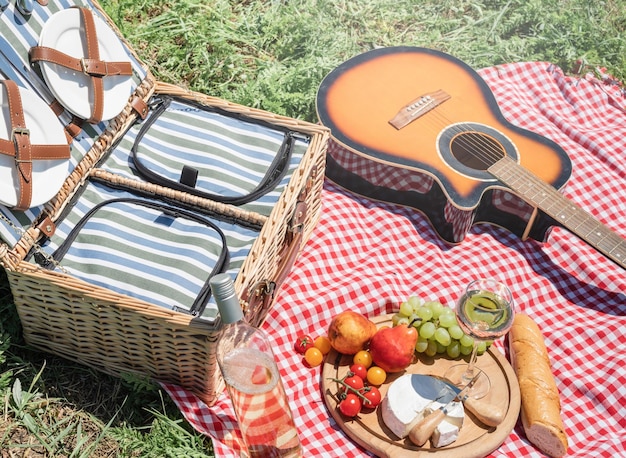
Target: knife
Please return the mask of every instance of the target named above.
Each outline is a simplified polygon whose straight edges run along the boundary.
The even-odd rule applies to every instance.
[[[474,417],[483,423],[484,425],[493,427],[499,425],[504,418],[506,413],[504,409],[497,405],[478,399],[472,397],[470,393],[466,393],[460,401],[463,402],[465,409],[472,413]],[[459,393],[460,389],[455,385],[446,379],[438,377],[448,388],[453,394]]]
[[[445,418],[453,403],[460,402],[464,402],[464,407],[472,413],[478,419],[487,426],[497,426],[505,416],[501,409],[489,404],[470,397],[470,391],[481,373],[477,373],[464,388],[457,392],[453,399],[440,408],[435,410],[425,417],[410,430],[409,435],[409,439],[415,444],[419,446],[423,445],[432,435],[436,428]],[[447,381],[446,384],[451,390],[458,390],[458,388],[453,388]]]

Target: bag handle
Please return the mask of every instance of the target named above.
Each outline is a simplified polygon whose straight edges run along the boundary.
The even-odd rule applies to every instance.
[[[6,91],[10,116],[10,123],[11,139],[0,139],[0,153],[14,157],[17,170],[18,184],[18,196],[16,210],[25,210],[29,208],[32,200],[32,160],[46,160],[69,159],[70,155],[69,145],[65,144],[59,145],[33,145],[30,140],[30,131],[26,125],[20,93],[17,84],[11,80],[0,80]]]
[[[130,62],[109,62],[101,60],[94,19],[92,12],[88,9],[83,7],[77,7],[81,13],[87,48],[87,56],[80,58],[75,58],[53,48],[38,46],[30,48],[29,55],[31,63],[42,61],[53,63],[77,72],[81,72],[90,77],[93,88],[93,103],[90,117],[87,122],[96,124],[102,121],[104,98],[104,91],[103,78],[109,76],[132,76],[132,67]]]
[[[69,233],[51,256],[40,260],[40,265],[44,268],[53,269],[60,265],[75,239],[91,217],[104,207],[111,204],[126,203],[141,206],[158,211],[174,218],[183,218],[197,222],[211,228],[219,237],[222,246],[218,257],[204,284],[201,288],[195,300],[186,313],[197,316],[202,314],[211,295],[209,280],[214,276],[227,270],[230,263],[230,254],[226,237],[220,227],[208,219],[189,211],[167,205],[138,198],[126,197],[121,197],[113,199],[104,200],[87,211],[73,227]],[[184,311],[177,307],[173,308],[177,311]]]
[[[182,169],[181,174],[181,179],[177,182],[163,177],[146,167],[139,158],[139,150],[143,139],[155,123],[168,109],[173,101],[181,101],[185,104],[201,110],[216,113],[221,113],[217,110],[195,101],[184,100],[180,98],[166,95],[162,95],[152,100],[151,104],[152,112],[150,116],[140,129],[131,148],[133,163],[140,175],[150,182],[164,186],[200,197],[227,204],[239,206],[256,200],[275,188],[287,173],[297,137],[293,131],[281,128],[280,131],[284,133],[284,138],[280,148],[262,180],[248,194],[236,196],[225,196],[200,190],[195,187],[195,179],[187,180],[188,174],[197,173],[196,169]],[[250,119],[223,111],[223,115],[261,125],[266,125],[262,121]]]

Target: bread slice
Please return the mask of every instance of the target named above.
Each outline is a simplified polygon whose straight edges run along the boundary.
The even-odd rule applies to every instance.
[[[558,389],[551,370],[550,361],[541,331],[535,322],[525,314],[517,314],[514,319],[513,325],[509,333],[509,345],[511,361],[519,381],[521,397],[521,418],[523,427],[528,440],[544,453],[552,457],[563,457],[567,452],[568,440],[560,414],[561,409]]]

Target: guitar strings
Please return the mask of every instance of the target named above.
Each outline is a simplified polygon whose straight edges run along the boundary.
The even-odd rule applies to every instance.
[[[538,206],[549,215],[556,219],[563,215],[567,213],[568,221],[561,221],[567,229],[581,237],[600,252],[607,256],[621,266],[625,268],[624,259],[626,252],[626,239],[617,233],[590,214],[577,204],[567,200],[553,187],[532,174],[533,184],[547,191],[551,196],[550,202],[555,202],[560,205],[555,208],[535,203],[531,200],[527,202]],[[498,150],[489,145],[490,142],[472,141],[473,135],[466,144],[471,147],[476,146],[477,157],[488,167],[499,160]],[[484,139],[487,135],[476,131],[469,122],[460,122],[450,128],[462,138],[469,132],[477,132],[480,139]],[[433,117],[438,119],[445,125],[435,126],[439,131],[447,125],[451,125],[451,121],[446,114],[446,109],[435,112]],[[596,242],[590,242],[589,238],[590,234],[595,234]],[[482,142],[484,149],[478,147]],[[430,121],[431,116],[426,116]],[[560,211],[566,209],[566,213]]]
[[[446,115],[447,110],[444,108],[439,112],[437,111],[434,113],[436,117],[442,118],[447,125],[452,125],[450,130],[456,134],[458,134],[457,139],[458,143],[464,146],[466,150],[474,154],[476,158],[483,162],[486,168],[499,160],[505,151],[493,147],[494,143],[487,140],[488,135],[478,131],[467,122],[453,123],[450,118]],[[465,135],[473,132],[477,135]],[[493,140],[496,144],[500,144],[494,138]]]
[[[489,136],[482,132],[478,131],[468,123],[457,123],[450,127],[450,131],[454,133],[454,141],[474,158],[481,162],[485,170],[499,160],[506,154],[503,145],[501,150],[495,146],[498,143],[494,138],[492,142],[488,140]],[[454,155],[452,146],[451,142],[450,149],[451,153]],[[443,118],[447,121],[449,119]]]
[[[446,109],[441,106],[430,112],[431,116],[424,116],[423,119],[433,121],[433,118],[438,118],[439,122],[434,127],[440,131],[447,126],[454,135],[455,141],[460,146],[470,153],[485,166],[485,170],[506,155],[506,151],[503,145],[494,138],[486,133],[478,131],[468,122],[453,122],[446,114]],[[497,148],[495,145],[500,145],[502,149]]]

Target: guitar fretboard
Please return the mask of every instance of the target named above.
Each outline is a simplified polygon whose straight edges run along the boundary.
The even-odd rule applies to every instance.
[[[551,217],[561,225],[573,233],[610,259],[626,269],[626,240],[599,221],[579,206],[563,196],[553,187],[546,183],[531,172],[518,164],[508,156],[499,160],[488,168],[488,172],[509,187],[528,203],[538,208]]]

